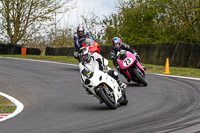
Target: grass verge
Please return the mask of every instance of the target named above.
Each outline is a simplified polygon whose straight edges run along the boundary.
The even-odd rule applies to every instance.
[[[0,95],[0,113],[13,113],[15,111],[16,107],[14,103],[13,103],[8,99]]]
[[[0,55],[1,56],[7,57],[24,58],[32,59],[45,60],[60,62],[73,63],[78,64],[78,62],[74,57],[66,56],[47,56],[31,55]],[[184,76],[191,77],[200,78],[200,69],[191,68],[177,67],[170,67],[170,75]],[[164,70],[164,66],[148,64],[142,64],[147,68],[147,72],[162,74]],[[111,60],[109,60],[109,66],[113,68],[114,68],[113,64]]]

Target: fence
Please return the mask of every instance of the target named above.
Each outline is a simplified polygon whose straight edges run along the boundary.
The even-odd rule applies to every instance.
[[[165,63],[166,58],[169,58],[169,62],[170,66],[183,67],[187,67],[200,68],[200,44],[179,43],[174,44],[168,43],[165,43],[161,44],[148,44],[130,45],[131,47],[135,49],[138,54],[140,55],[142,63],[160,65],[164,65]],[[70,47],[56,48],[50,47],[46,47],[45,54],[45,55],[64,56],[73,56],[74,50],[75,49]],[[0,54],[21,54],[23,46],[19,45],[9,44],[0,44]],[[111,47],[109,46],[101,46],[101,52],[102,56],[108,59],[110,59],[110,53]],[[40,49],[34,48],[26,47],[26,54],[29,55],[40,55],[41,52]]]
[[[40,49],[28,47],[26,47],[26,52],[24,51],[23,50],[24,47],[22,45],[10,44],[2,44],[1,42],[0,47],[0,54],[23,54],[21,53],[28,55],[40,55],[41,52]]]
[[[140,55],[142,63],[160,65],[164,65],[167,57],[169,60],[170,66],[185,67],[187,67],[200,68],[200,44],[179,43],[174,44],[168,43],[165,43],[161,44],[148,44],[130,45],[130,46],[135,49],[138,54]],[[64,48],[57,48],[47,47],[46,50],[46,55],[68,56],[73,56],[74,48],[62,47]],[[109,46],[101,46],[101,55],[106,58],[109,59],[110,59],[110,53],[111,47]]]

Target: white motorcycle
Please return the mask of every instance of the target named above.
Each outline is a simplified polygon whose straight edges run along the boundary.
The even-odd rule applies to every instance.
[[[116,80],[109,75],[105,72],[101,71],[97,69],[95,69],[94,72],[86,72],[82,74],[81,75],[81,80],[85,88],[90,92],[98,99],[99,99],[101,103],[103,102],[111,109],[116,109],[118,105],[127,105],[128,101],[126,98],[126,97],[125,93],[123,93],[119,85]]]

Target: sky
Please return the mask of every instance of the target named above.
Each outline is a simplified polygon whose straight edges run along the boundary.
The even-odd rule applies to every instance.
[[[92,13],[93,13],[101,18],[105,15],[107,16],[115,12],[115,6],[117,5],[118,1],[119,0],[73,0],[72,5],[75,1],[76,3],[76,7],[73,9],[65,13],[65,14],[59,17],[62,19],[59,19],[60,21],[59,27],[65,27],[65,25],[69,26],[73,26],[76,27],[83,22],[82,21],[81,15],[86,15],[84,16],[90,17]]]

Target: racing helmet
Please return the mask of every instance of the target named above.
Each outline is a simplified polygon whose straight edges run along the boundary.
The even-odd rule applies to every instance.
[[[84,27],[80,25],[79,27],[78,25],[77,32],[78,36],[82,36],[84,34],[85,28]]]
[[[121,46],[121,42],[122,42],[120,38],[118,37],[114,37],[112,40],[112,45],[115,50],[119,50]]]
[[[91,53],[90,52],[89,47],[81,47],[79,50],[80,54],[80,58],[83,62],[84,61],[88,62],[89,61],[91,57]]]

